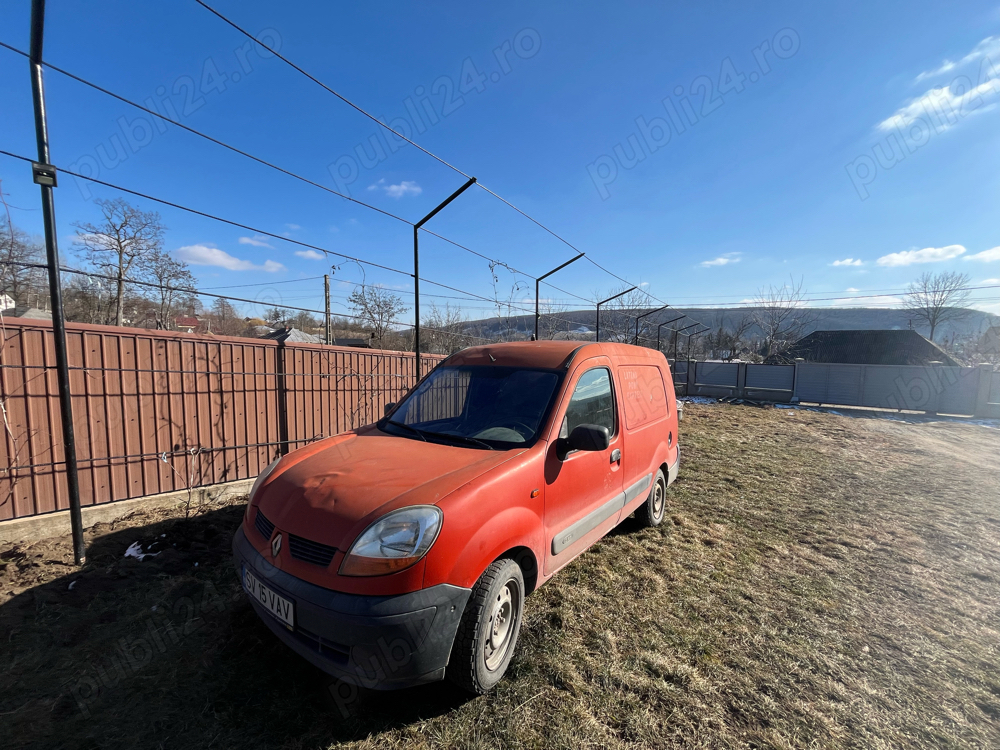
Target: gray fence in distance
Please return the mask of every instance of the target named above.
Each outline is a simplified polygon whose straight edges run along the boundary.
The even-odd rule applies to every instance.
[[[687,361],[679,361],[672,364],[676,389],[680,395],[758,400],[779,403],[806,403],[926,412],[1000,419],[1000,374],[987,365],[976,367],[861,365],[804,363],[781,365]]]

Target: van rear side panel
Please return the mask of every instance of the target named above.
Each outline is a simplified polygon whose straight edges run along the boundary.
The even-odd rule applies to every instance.
[[[676,445],[677,431],[672,382],[665,362],[661,363],[651,357],[645,362],[630,357],[616,367],[621,390],[624,427],[623,471],[627,508],[623,511],[626,515],[632,512],[641,499],[645,498],[657,470],[663,464],[676,460]]]

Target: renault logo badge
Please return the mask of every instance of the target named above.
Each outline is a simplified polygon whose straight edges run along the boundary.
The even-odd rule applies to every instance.
[[[271,543],[271,549],[273,557],[277,557],[281,548],[282,541],[282,537],[280,533],[274,537]]]

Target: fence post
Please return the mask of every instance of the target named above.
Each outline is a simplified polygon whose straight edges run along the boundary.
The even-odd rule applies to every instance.
[[[746,396],[747,363],[737,363],[736,396],[738,398],[745,398]]]
[[[288,421],[287,413],[288,407],[288,394],[286,380],[286,350],[284,340],[279,340],[277,345],[276,358],[276,373],[278,412],[278,449],[280,455],[287,455],[289,448]]]
[[[992,365],[983,363],[978,365],[978,385],[976,403],[973,416],[981,418],[993,416],[993,411],[989,407],[989,397],[991,393],[993,374],[993,370]]]

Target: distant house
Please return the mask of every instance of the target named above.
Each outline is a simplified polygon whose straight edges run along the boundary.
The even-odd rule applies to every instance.
[[[42,320],[52,320],[52,313],[48,310],[42,310],[34,307],[22,306],[18,306],[13,308],[10,312],[11,317]]]
[[[11,297],[5,293],[0,295],[0,312],[11,310],[16,307],[16,301]]]
[[[323,343],[319,337],[304,332],[298,329],[290,327],[283,327],[270,332],[260,337],[263,338],[282,342],[301,343]]]
[[[191,316],[180,316],[175,319],[175,326],[178,331],[190,333],[197,331],[201,323],[197,317]]]
[[[800,339],[780,358],[785,362],[800,358],[807,362],[824,363],[890,365],[925,365],[935,362],[950,366],[960,366],[958,362],[942,349],[913,330],[838,330],[834,331],[816,331]]]
[[[334,337],[332,343],[333,345],[346,347],[363,348],[372,348],[372,342],[370,338],[356,338]]]
[[[982,336],[979,343],[979,348],[983,353],[991,355],[1000,355],[1000,326],[992,326]]]

